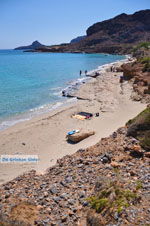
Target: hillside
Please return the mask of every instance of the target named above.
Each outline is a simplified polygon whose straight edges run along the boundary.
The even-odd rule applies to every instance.
[[[75,38],[70,41],[70,43],[77,43],[85,38],[87,36],[79,36]]]
[[[127,50],[129,46],[143,41],[149,41],[150,39],[150,23],[149,25],[150,17],[150,10],[144,10],[135,13],[132,15],[122,14],[112,19],[97,23],[93,25],[87,29],[87,37],[79,43],[75,45],[72,46],[72,48],[78,48],[83,51],[94,52],[119,52],[123,49]]]
[[[124,127],[120,128],[110,136],[102,139],[95,145],[86,149],[82,149],[70,156],[68,155],[58,160],[56,165],[48,169],[46,174],[38,174],[33,170],[5,184],[0,187],[0,193],[1,197],[0,202],[0,224],[6,226],[21,225],[25,226],[30,225],[44,225],[81,226],[85,225],[90,226],[103,226],[118,225],[122,226],[127,225],[149,225],[150,220],[149,211],[150,213],[149,204],[150,200],[149,191],[150,187],[149,168],[149,161],[150,153],[141,148],[140,144],[138,139],[140,134],[143,134],[141,127],[137,127],[138,138],[133,137],[133,134],[130,133],[134,122],[134,124],[143,126],[144,130],[148,132],[150,130],[144,126],[150,116],[149,107],[143,112],[128,123],[128,127]]]
[[[105,21],[99,22],[89,27],[86,32],[88,34],[82,40],[77,42],[63,45],[50,46],[46,48],[41,48],[37,51],[58,52],[84,52],[91,53],[95,52],[102,53],[100,52],[109,53],[120,53],[118,54],[130,53],[131,47],[132,46],[144,41],[150,41],[150,23],[149,25],[150,17],[150,10],[146,9],[148,10],[143,10],[135,13],[131,15],[128,15],[124,13],[113,18]]]

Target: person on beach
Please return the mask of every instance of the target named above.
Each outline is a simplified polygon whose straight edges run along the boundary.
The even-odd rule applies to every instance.
[[[121,94],[123,94],[123,79],[124,81],[123,76],[120,76],[120,78],[119,83],[120,81]]]
[[[80,77],[82,75],[82,71],[80,69]]]

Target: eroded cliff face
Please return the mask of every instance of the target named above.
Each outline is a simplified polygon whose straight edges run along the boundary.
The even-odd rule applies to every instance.
[[[129,81],[131,81],[133,84],[133,92],[132,96],[133,100],[140,101],[145,101],[146,103],[150,103],[150,58],[149,56],[145,56],[145,57],[138,58],[134,63],[123,64],[121,68],[122,68],[123,74],[123,79]]]
[[[129,46],[143,41],[147,41],[150,40],[150,27],[149,23],[150,19],[150,10],[145,10],[134,13],[133,15],[122,14],[111,19],[101,22],[97,23],[93,25],[87,29],[87,36],[84,40],[71,47],[75,47],[88,52],[92,51],[99,52],[116,53],[120,52],[125,53],[123,52],[128,52]]]

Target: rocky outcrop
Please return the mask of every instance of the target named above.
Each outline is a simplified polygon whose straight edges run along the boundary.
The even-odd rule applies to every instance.
[[[150,42],[146,42],[140,44],[133,49],[133,55],[137,58],[134,62],[125,64],[124,63],[121,67],[122,72],[123,70],[123,80],[131,81],[133,84],[133,91],[134,91],[131,97],[135,100],[139,101],[141,100],[147,102],[145,103],[150,103],[150,47]]]
[[[25,46],[23,46],[15,48],[15,50],[35,50],[41,48],[41,47],[44,48],[45,46],[37,41],[34,41],[31,45]]]

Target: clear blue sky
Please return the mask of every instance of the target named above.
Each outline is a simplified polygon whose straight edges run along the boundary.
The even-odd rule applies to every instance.
[[[111,18],[121,13],[131,14],[137,11],[150,8],[150,0],[0,0],[0,27],[1,31],[0,36],[0,49],[9,48],[13,48],[17,46],[30,44],[32,41],[37,40],[44,44],[48,45],[61,43],[68,42],[73,38],[80,35],[84,35],[88,27],[94,23],[107,19]]]

